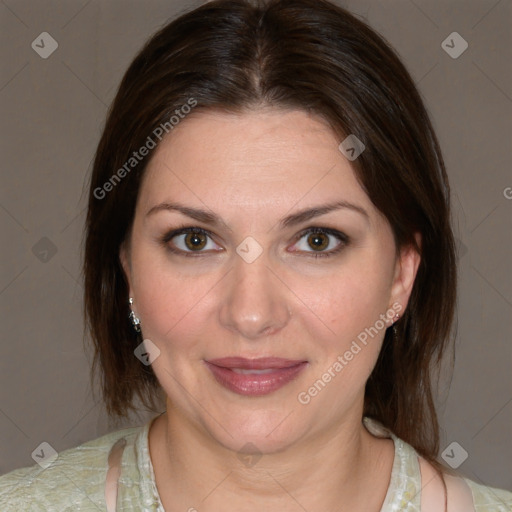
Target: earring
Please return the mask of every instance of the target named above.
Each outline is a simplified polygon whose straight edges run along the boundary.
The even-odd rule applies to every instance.
[[[131,321],[136,332],[141,332],[140,323],[140,321],[133,311],[130,311],[129,318]],[[130,296],[129,301],[130,306],[133,305],[133,301],[134,303],[132,296],[131,298]]]
[[[401,316],[397,313],[396,313],[393,319],[392,329],[393,333],[393,340],[396,341],[398,337],[397,329],[395,324],[398,320],[400,317]]]

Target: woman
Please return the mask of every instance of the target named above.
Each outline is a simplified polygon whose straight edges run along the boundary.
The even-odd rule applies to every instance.
[[[137,396],[154,411],[160,391],[165,396],[166,410],[142,427],[120,430],[61,453],[44,467],[22,468],[0,478],[1,510],[37,510],[296,511],[512,511],[512,493],[485,487],[451,472],[436,460],[439,450],[439,427],[433,403],[432,375],[448,346],[455,301],[456,277],[453,235],[450,227],[449,189],[442,156],[427,113],[407,71],[383,39],[346,11],[323,0],[271,0],[258,4],[243,0],[216,0],[169,23],[149,41],[128,69],[111,109],[96,155],[90,188],[85,251],[85,311],[95,349],[95,368],[100,368],[105,402],[111,416],[124,416]]]

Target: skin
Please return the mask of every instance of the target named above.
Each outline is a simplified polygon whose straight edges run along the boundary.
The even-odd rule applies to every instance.
[[[419,254],[409,247],[397,253],[389,223],[374,206],[356,179],[350,163],[337,148],[340,142],[324,121],[301,111],[263,109],[237,115],[211,111],[191,113],[157,148],[149,164],[139,192],[132,232],[120,255],[144,338],[152,341],[160,351],[152,366],[167,397],[167,412],[153,422],[149,436],[150,452],[160,497],[166,510],[231,511],[379,511],[387,493],[394,454],[393,441],[372,436],[362,424],[364,388],[378,357],[385,331],[384,327],[307,405],[298,402],[298,393],[306,391],[350,348],[352,341],[397,302],[405,310],[419,263]],[[262,397],[240,396],[217,384],[203,360],[229,356],[252,358],[271,356],[309,361],[305,370],[283,388]],[[301,232],[308,227],[331,228],[347,234],[350,240],[336,255],[314,258],[317,250]],[[169,247],[194,252],[182,234],[165,243],[160,240],[170,231],[184,226],[203,228],[211,233],[200,257],[171,253]],[[293,226],[280,227],[280,219],[301,210],[343,200],[365,210],[367,216],[349,208],[338,209]],[[164,210],[148,215],[148,210],[165,201],[207,210],[223,219],[216,227],[175,211]],[[247,236],[254,238],[264,251],[253,263],[246,263],[235,250]],[[240,453],[251,454],[250,442],[263,456],[250,467],[241,461]],[[324,235],[327,253],[341,244],[333,235]]]

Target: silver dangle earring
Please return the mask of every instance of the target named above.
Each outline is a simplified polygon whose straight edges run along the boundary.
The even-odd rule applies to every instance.
[[[397,329],[395,323],[400,319],[400,315],[397,313],[396,313],[393,319],[392,330],[393,328],[393,337],[395,341],[397,338]]]
[[[130,319],[136,332],[140,333],[141,331],[140,324],[140,320],[131,309],[129,316]],[[132,306],[134,302],[132,296],[131,298],[130,296],[129,301],[130,306]]]

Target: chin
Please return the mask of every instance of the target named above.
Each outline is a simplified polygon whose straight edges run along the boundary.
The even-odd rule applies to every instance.
[[[237,453],[252,453],[271,454],[285,450],[301,438],[300,427],[295,418],[295,422],[287,421],[293,417],[292,413],[287,420],[286,415],[275,411],[266,413],[261,411],[255,411],[248,414],[238,416],[234,414],[223,416],[231,418],[229,422],[223,422],[221,427],[217,424],[209,425],[210,434],[223,446]]]

